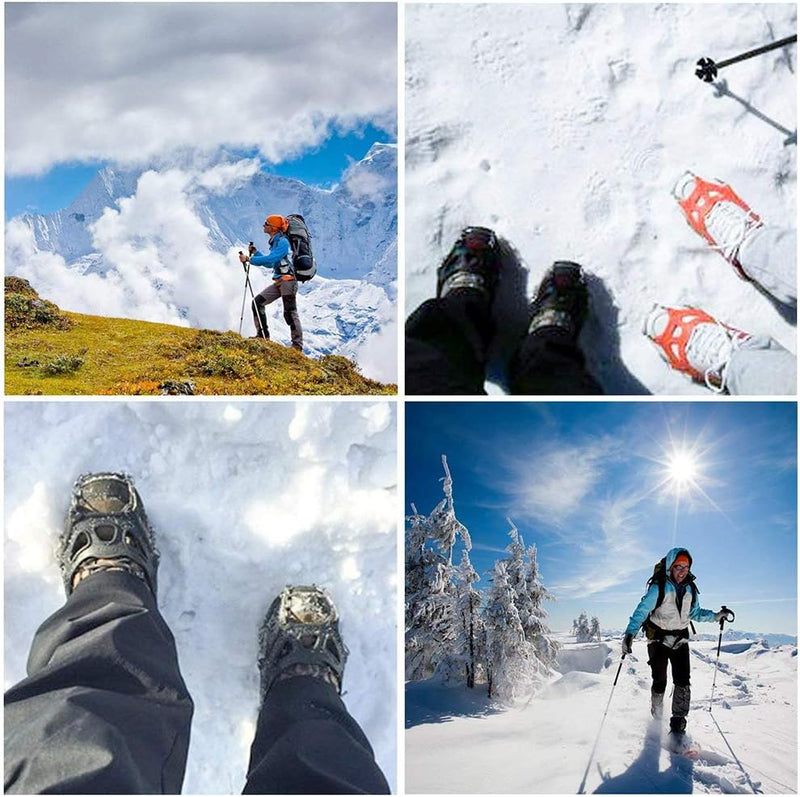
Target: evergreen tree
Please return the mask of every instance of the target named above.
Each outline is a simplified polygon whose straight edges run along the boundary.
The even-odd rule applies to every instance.
[[[590,640],[597,641],[601,641],[601,632],[599,620],[595,615],[592,618],[589,634],[590,634]]]
[[[542,603],[551,597],[540,581],[535,546],[526,549],[518,529],[509,519],[511,541],[507,549],[511,556],[495,563],[490,575],[491,586],[485,611],[487,675],[489,683],[489,694],[511,702],[528,693],[540,683],[550,670],[555,660],[558,646],[551,638],[545,620],[547,615]]]
[[[475,590],[473,584],[480,579],[471,563],[468,550],[463,549],[462,558],[455,575],[456,591],[456,605],[458,620],[456,637],[454,641],[453,652],[454,661],[462,666],[468,688],[474,687],[479,663],[483,657],[482,641],[484,637],[483,620],[479,612],[481,601],[480,593]]]
[[[461,620],[457,610],[457,593],[454,581],[455,569],[452,563],[452,550],[459,536],[468,550],[472,546],[468,531],[456,518],[452,493],[452,480],[445,456],[441,455],[445,473],[443,489],[445,496],[429,516],[421,515],[412,503],[412,515],[407,518],[405,555],[406,579],[405,623],[406,627],[406,676],[410,681],[429,677],[440,665],[446,678],[449,670],[458,659],[457,642]]]

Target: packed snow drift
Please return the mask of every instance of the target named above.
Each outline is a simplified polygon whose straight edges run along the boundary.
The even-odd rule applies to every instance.
[[[406,785],[409,793],[603,793],[795,793],[797,789],[797,644],[771,647],[757,638],[721,644],[712,711],[708,712],[716,658],[717,640],[691,642],[692,701],[687,730],[700,751],[696,761],[666,751],[667,717],[659,724],[649,717],[650,679],[645,640],[634,641],[633,654],[621,660],[619,638],[591,643],[565,641],[550,685],[526,701],[506,709],[485,698],[485,684],[475,688],[449,687],[434,679],[406,685]],[[665,707],[667,713],[672,688],[668,685]],[[611,687],[622,662],[617,688]]]

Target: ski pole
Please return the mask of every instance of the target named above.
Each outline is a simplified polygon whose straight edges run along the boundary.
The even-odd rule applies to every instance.
[[[717,649],[714,673],[712,684],[712,690],[709,705],[709,712],[712,711],[713,700],[715,688],[716,677],[718,668],[721,645],[724,624],[726,620],[731,624],[735,619],[735,613],[723,605],[721,608],[722,615],[719,620],[720,630]]]
[[[780,40],[716,63],[713,59],[705,57],[698,60],[695,75],[702,80],[706,82],[711,82],[716,78],[719,69],[781,47],[793,43],[797,42],[797,35],[793,35]]]
[[[589,770],[594,757],[602,730],[610,705],[612,697],[618,681],[624,660],[627,654],[623,652],[620,662],[605,709],[591,753],[581,783],[577,792],[579,794],[584,793],[584,789]]]

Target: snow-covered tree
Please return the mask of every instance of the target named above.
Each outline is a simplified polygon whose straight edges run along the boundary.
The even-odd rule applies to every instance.
[[[535,545],[526,549],[516,526],[509,520],[511,542],[508,547],[510,557],[496,562],[490,574],[491,585],[485,612],[487,677],[490,695],[511,702],[531,692],[545,677],[554,662],[558,649],[545,622],[546,614],[542,602],[551,597],[539,579]]]
[[[600,641],[600,625],[597,617],[593,616],[591,622],[584,610],[573,623],[572,631],[576,638],[576,642],[583,642]]]
[[[480,613],[481,596],[472,585],[480,579],[471,563],[468,550],[464,548],[461,561],[455,573],[456,597],[456,605],[458,620],[452,655],[455,663],[461,665],[469,688],[474,687],[477,672],[484,655],[484,636],[483,619]]]
[[[445,676],[459,657],[457,640],[459,636],[461,621],[457,607],[457,590],[454,581],[456,568],[452,565],[452,550],[459,536],[467,549],[472,548],[468,530],[456,519],[452,491],[452,480],[445,456],[441,455],[445,473],[443,489],[445,497],[428,516],[420,514],[412,503],[412,514],[408,517],[405,552],[406,582],[405,620],[406,628],[406,676],[410,681],[428,677],[441,665]]]

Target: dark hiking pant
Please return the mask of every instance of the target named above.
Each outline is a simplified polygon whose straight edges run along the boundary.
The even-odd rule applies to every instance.
[[[145,583],[127,572],[94,573],[78,585],[64,605],[37,630],[28,663],[28,677],[5,694],[5,788],[8,793],[85,793],[89,794],[180,793],[184,775],[193,705],[179,671],[174,641]],[[367,741],[333,687],[304,676],[275,683],[259,715],[246,787],[249,793],[356,793],[389,791]]]
[[[441,299],[427,300],[406,321],[406,393],[412,395],[430,394],[465,395],[484,394],[485,370],[488,350],[494,330],[489,299],[476,290],[455,291]],[[577,344],[563,330],[551,327],[538,330],[523,340],[511,363],[509,371],[509,388],[511,393],[519,395],[600,394],[602,390],[586,369],[584,356]]]
[[[264,307],[280,298],[283,300],[284,319],[289,327],[292,347],[302,349],[303,335],[297,305],[298,282],[295,278],[290,280],[277,280],[255,296],[251,305],[256,333],[269,339],[269,333],[266,315]]]
[[[691,697],[690,684],[690,656],[689,645],[685,643],[671,649],[657,641],[650,641],[647,646],[648,654],[648,663],[651,669],[652,677],[651,691],[655,694],[664,695],[667,685],[667,665],[671,665],[674,688],[672,703],[672,716],[676,718],[684,718],[688,715]]]

